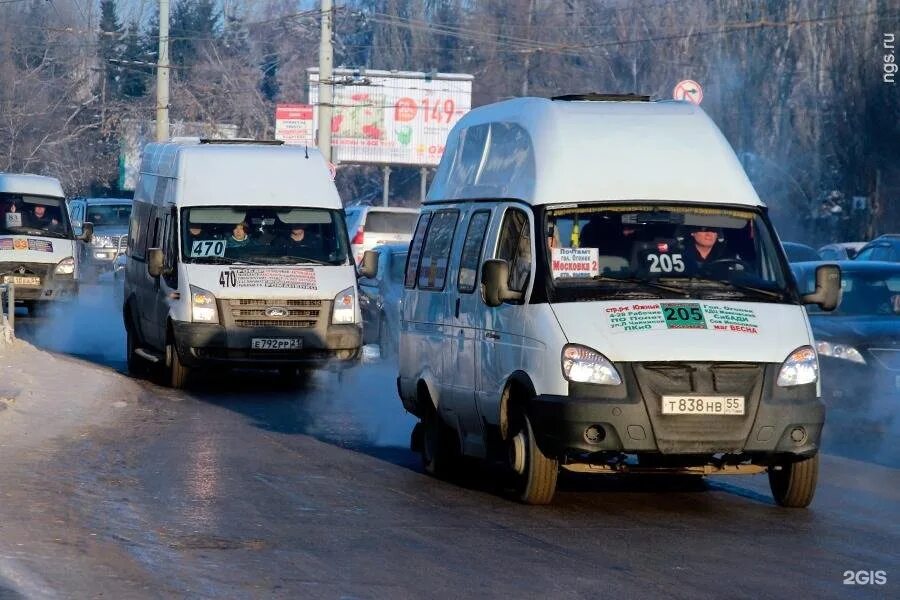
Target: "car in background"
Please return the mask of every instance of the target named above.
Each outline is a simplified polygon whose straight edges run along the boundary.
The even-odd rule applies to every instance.
[[[867,244],[860,250],[855,259],[861,261],[877,261],[900,262],[900,234],[885,234],[874,239]]]
[[[860,249],[866,245],[866,242],[841,242],[824,245],[818,251],[821,260],[831,261],[842,260],[850,260],[854,259]]]
[[[351,239],[351,251],[358,265],[361,262],[364,252],[372,249],[376,246],[401,242],[408,244],[412,237],[414,228],[418,218],[419,210],[409,208],[365,206],[353,206],[345,209],[348,232]]]
[[[830,407],[849,410],[866,408],[875,400],[887,398],[900,398],[900,263],[852,260],[837,262],[842,272],[842,288],[840,304],[834,312],[825,312],[810,304],[807,309],[819,359],[822,397]],[[806,262],[791,265],[801,293],[815,288],[815,270],[822,262]]]
[[[381,348],[381,355],[385,357],[394,355],[398,347],[399,339],[400,309],[404,286],[404,274],[409,244],[400,243],[377,246],[373,250],[378,256],[378,268],[374,278],[360,277],[358,283],[360,294],[360,306],[363,318],[363,336],[365,344],[378,344]]]
[[[808,261],[819,261],[821,258],[815,249],[807,245],[794,242],[783,242],[782,244],[789,262],[792,263]]]
[[[132,209],[132,200],[125,198],[77,198],[69,201],[69,212],[76,232],[86,222],[93,224],[94,233],[91,243],[82,247],[82,262],[85,279],[90,282],[97,282],[102,274],[116,272],[116,258],[124,255],[127,243],[129,223]]]

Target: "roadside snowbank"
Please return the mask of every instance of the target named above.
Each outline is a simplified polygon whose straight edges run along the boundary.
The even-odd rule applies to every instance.
[[[136,383],[113,371],[90,363],[43,351],[21,340],[16,339],[10,344],[0,344],[0,450],[5,455],[44,444],[56,438],[73,438],[86,434],[91,427],[107,423],[115,418],[118,411],[136,401],[140,390]]]

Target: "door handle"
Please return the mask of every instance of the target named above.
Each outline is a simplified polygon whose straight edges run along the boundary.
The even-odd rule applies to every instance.
[[[460,299],[461,298],[457,297],[455,303],[455,318],[459,319],[460,309]]]
[[[485,338],[490,339],[496,340],[500,340],[500,335],[494,332],[488,331],[486,332],[485,333]]]

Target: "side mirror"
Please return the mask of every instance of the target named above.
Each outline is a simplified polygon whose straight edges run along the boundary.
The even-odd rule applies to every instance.
[[[150,248],[147,253],[147,266],[148,272],[151,277],[157,278],[162,275],[164,267],[164,254],[162,249],[158,248]]]
[[[365,251],[359,269],[359,273],[362,277],[373,278],[376,276],[378,268],[378,261],[379,257],[377,252],[371,251]]]
[[[521,298],[521,293],[512,291],[508,289],[509,271],[509,266],[507,261],[498,259],[491,259],[485,261],[482,266],[481,275],[481,282],[484,287],[484,297],[485,303],[489,306],[494,307],[498,306],[507,300],[517,300]]]
[[[92,239],[94,230],[93,229],[93,224],[89,222],[85,222],[81,224],[81,232],[75,237],[80,241],[82,241],[86,243],[90,243]]]
[[[816,304],[824,311],[832,311],[838,306],[841,288],[841,274],[840,267],[836,265],[822,265],[816,268],[816,287],[814,292],[802,296],[802,301],[806,304]]]

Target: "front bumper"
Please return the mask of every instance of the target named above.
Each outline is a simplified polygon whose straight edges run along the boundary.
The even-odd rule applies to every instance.
[[[299,366],[318,367],[332,365],[344,367],[351,366],[359,361],[362,335],[362,329],[357,325],[328,325],[323,335],[314,330],[290,330],[274,327],[227,328],[223,325],[185,322],[174,322],[174,341],[180,357],[184,364],[189,366],[224,365],[232,367]],[[252,338],[301,338],[302,348],[295,350],[256,350],[251,348]]]
[[[56,263],[0,263],[0,282],[4,282],[6,277],[38,277],[41,282],[37,285],[15,284],[15,298],[17,304],[28,302],[71,301],[77,299],[79,288],[78,281],[71,276],[55,276],[53,272],[56,267]]]
[[[634,454],[651,453],[662,455],[770,454],[814,455],[818,450],[826,409],[817,397],[815,384],[786,388],[775,386],[779,365],[657,365],[616,364],[624,378],[620,386],[594,386],[571,383],[569,396],[539,395],[529,405],[529,414],[539,447],[550,456],[573,456],[603,452]],[[745,415],[668,415],[661,412],[661,387],[668,393],[680,395],[742,395],[745,399]],[[791,436],[799,437],[796,428],[802,428],[804,435],[796,442]]]
[[[85,251],[81,265],[82,269],[97,272],[111,271],[116,258],[121,252],[114,248],[108,248],[90,247]]]

